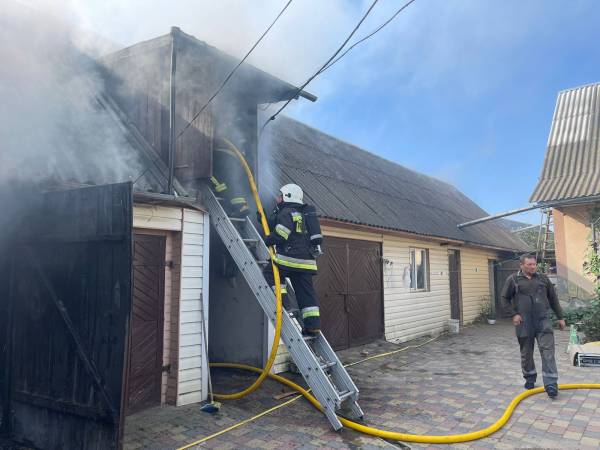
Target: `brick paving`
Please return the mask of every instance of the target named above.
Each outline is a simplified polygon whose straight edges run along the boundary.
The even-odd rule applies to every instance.
[[[417,349],[412,349],[379,359],[375,359],[347,368],[361,391],[360,403],[368,425],[391,430],[419,434],[459,434],[484,428],[498,419],[511,399],[523,389],[520,372],[518,348],[512,325],[507,321],[493,325],[475,325],[463,328],[460,334],[444,336]],[[304,400],[300,399],[257,420],[198,446],[219,449],[274,449],[278,448],[313,449],[449,448],[464,449],[510,449],[519,448],[600,449],[600,390],[562,391],[555,401],[542,394],[526,399],[517,409],[507,425],[488,438],[462,444],[440,445],[388,442],[346,429],[336,433],[331,430],[326,419]],[[126,422],[125,449],[173,449],[218,431],[285,401],[272,398],[287,389],[268,379],[257,392],[243,399],[224,402],[220,412],[213,415],[200,412],[198,405],[154,408],[129,417]],[[556,331],[559,383],[600,382],[600,369],[572,367],[566,351],[569,333]],[[340,352],[340,357],[345,364],[364,358],[362,351],[373,355],[420,343],[422,339],[411,343],[395,344],[382,341]],[[240,371],[215,370],[212,377],[217,392],[244,387],[250,383],[252,376]],[[541,375],[540,355],[536,353],[536,364]]]

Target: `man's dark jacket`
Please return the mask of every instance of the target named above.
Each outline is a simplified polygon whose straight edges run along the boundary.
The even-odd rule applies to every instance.
[[[526,335],[531,335],[531,332],[541,331],[542,328],[546,328],[549,308],[554,311],[558,319],[563,319],[563,312],[561,307],[553,285],[546,275],[538,273],[533,274],[532,278],[528,279],[520,270],[519,272],[510,276],[506,281],[502,290],[501,297],[504,306],[511,316],[519,314],[523,318],[523,323],[517,331],[517,334]]]

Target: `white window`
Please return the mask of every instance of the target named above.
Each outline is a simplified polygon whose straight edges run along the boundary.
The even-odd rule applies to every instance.
[[[411,290],[416,291],[425,291],[429,290],[429,270],[428,249],[410,248],[410,255],[411,281],[410,286]]]

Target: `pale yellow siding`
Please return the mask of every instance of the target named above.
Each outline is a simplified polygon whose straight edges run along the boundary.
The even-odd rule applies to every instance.
[[[446,329],[447,321],[450,317],[450,302],[447,247],[442,247],[439,243],[416,240],[388,235],[384,235],[383,244],[383,254],[384,314],[385,336],[388,341],[403,342],[424,335],[440,333]],[[417,292],[410,289],[409,267],[410,263],[410,248],[420,248],[427,249],[429,254],[430,280],[430,287],[428,291]]]
[[[461,309],[464,323],[471,323],[480,312],[482,299],[490,296],[490,286],[488,260],[499,259],[496,252],[482,249],[441,245],[437,241],[407,237],[388,233],[367,232],[331,226],[322,226],[324,236],[382,242],[383,270],[384,316],[385,338],[390,341],[403,342],[422,336],[438,334],[447,330],[449,320],[451,316],[448,253],[449,248],[459,249],[461,257],[461,276],[462,300]],[[411,248],[427,249],[429,257],[429,288],[425,291],[411,291],[409,271]],[[289,355],[282,343],[273,369],[276,373],[288,369]]]
[[[182,208],[168,207],[155,205],[139,204],[135,204],[133,210],[133,226],[136,228],[140,228],[160,230],[180,231],[182,224]]]
[[[205,216],[202,212],[184,209],[183,214],[181,240],[181,266],[180,283],[178,364],[177,406],[203,401],[207,397],[206,386],[207,357],[203,340],[206,335],[202,321],[202,313],[205,303],[202,292],[206,289],[206,275],[207,263],[205,247],[207,227]],[[209,317],[204,317],[207,322]]]
[[[491,295],[490,289],[489,268],[489,260],[494,259],[498,259],[496,252],[470,248],[460,247],[461,265],[462,303],[462,319],[464,324],[471,323],[480,313],[482,304],[485,297],[489,302]]]

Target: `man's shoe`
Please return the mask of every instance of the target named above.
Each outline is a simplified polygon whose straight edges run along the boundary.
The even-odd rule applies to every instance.
[[[535,386],[535,382],[533,381],[526,381],[524,385],[524,388],[528,390],[530,390],[534,388]]]
[[[553,399],[557,397],[558,393],[558,387],[556,384],[546,385],[545,388],[546,392],[549,398]]]

